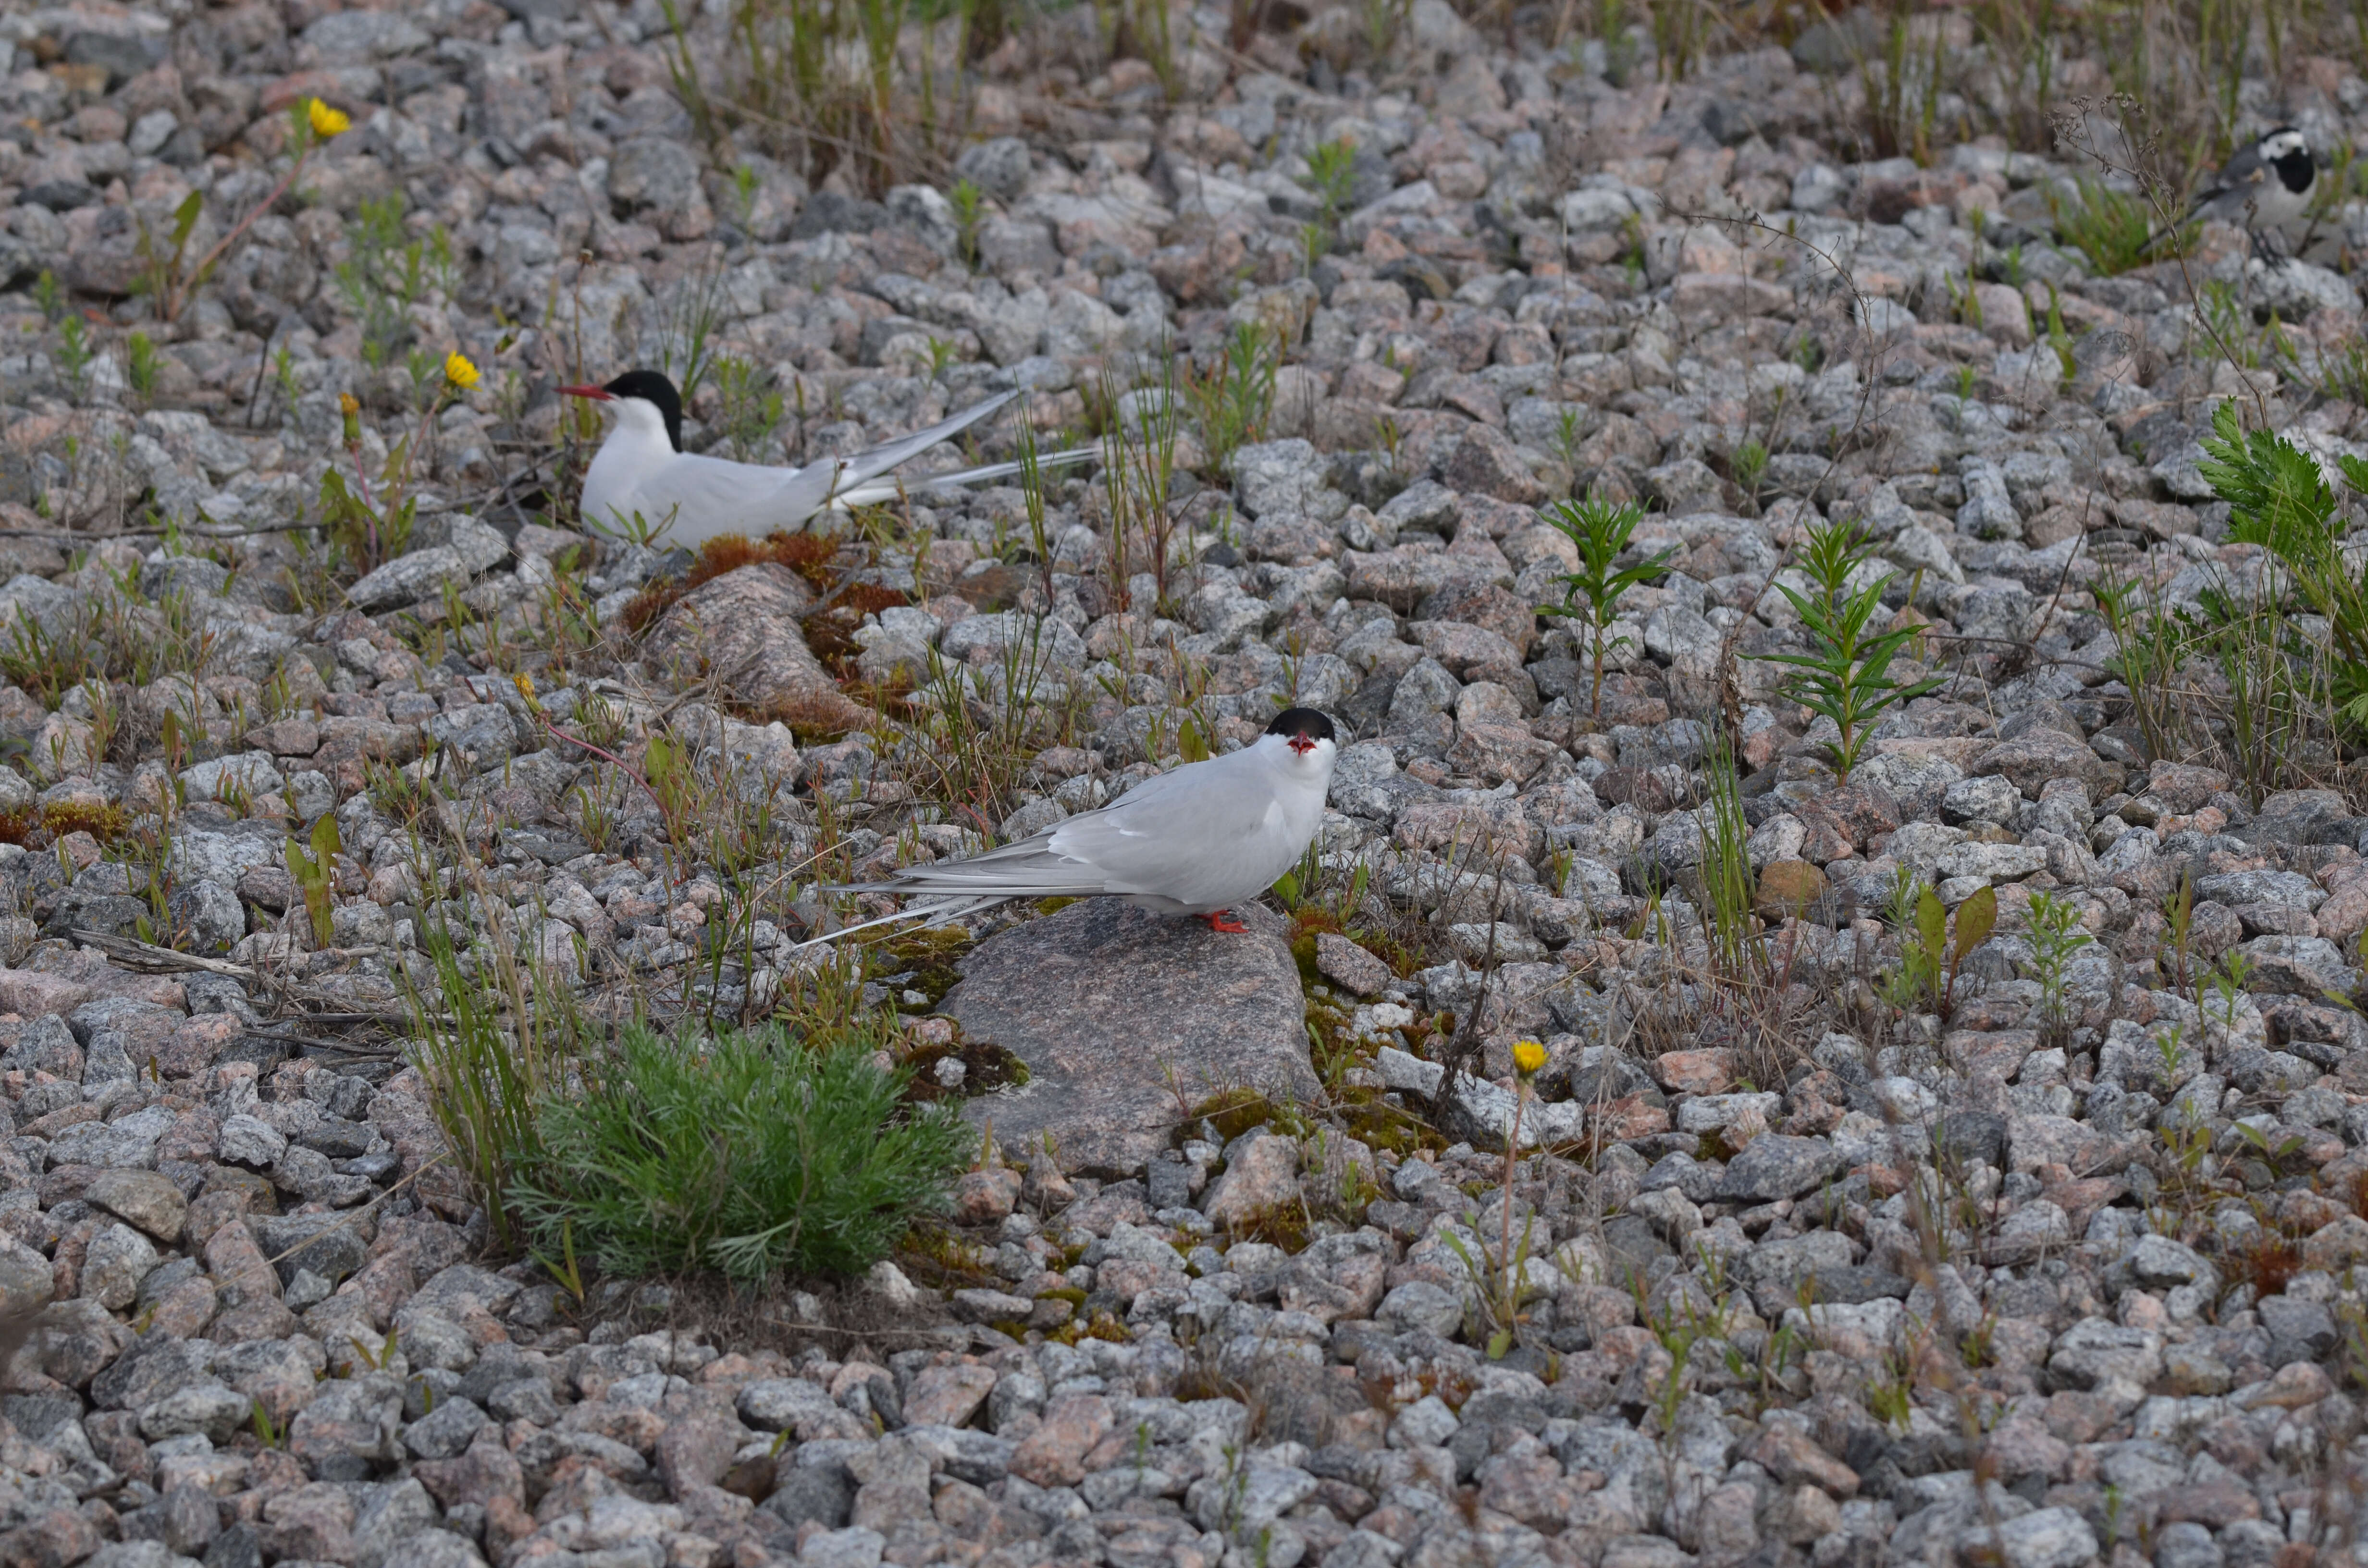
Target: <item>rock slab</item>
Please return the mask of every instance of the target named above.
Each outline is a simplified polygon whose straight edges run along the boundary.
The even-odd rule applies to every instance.
[[[1278,917],[1256,908],[1235,912],[1253,928],[1246,934],[1214,934],[1197,919],[1153,915],[1113,899],[1090,899],[986,940],[961,965],[963,978],[947,995],[943,1007],[970,1039],[995,1042],[1024,1061],[1031,1077],[1024,1087],[969,1101],[971,1119],[989,1122],[1008,1155],[1050,1137],[1062,1169],[1093,1175],[1131,1173],[1166,1147],[1179,1118],[1178,1093],[1193,1104],[1235,1086],[1308,1095],[1317,1086],[1308,1058],[1303,988]]]

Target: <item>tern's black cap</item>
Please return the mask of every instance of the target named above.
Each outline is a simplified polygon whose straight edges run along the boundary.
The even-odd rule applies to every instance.
[[[664,419],[671,444],[677,452],[683,450],[682,435],[683,406],[677,389],[666,375],[654,370],[635,369],[622,374],[605,384],[603,390],[619,398],[637,398],[649,402],[658,408]]]
[[[1306,708],[1291,708],[1278,714],[1266,729],[1265,733],[1288,736],[1305,735],[1313,739],[1328,741],[1337,739],[1333,721],[1318,710]]]

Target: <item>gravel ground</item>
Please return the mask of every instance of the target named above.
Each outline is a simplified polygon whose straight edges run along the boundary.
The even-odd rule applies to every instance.
[[[2080,171],[1999,146],[1855,162],[1831,28],[1694,71],[1607,80],[1600,44],[1566,59],[1486,41],[1439,0],[1417,0],[1378,86],[1322,42],[1363,25],[1330,10],[1241,57],[1195,41],[1179,51],[1176,103],[1139,61],[1106,63],[1071,22],[988,61],[956,171],[985,196],[973,233],[939,189],[816,187],[752,141],[710,157],[671,87],[660,6],[524,0],[17,9],[0,17],[0,1300],[55,1300],[0,1394],[0,1559],[40,1567],[2007,1563],[2300,1568],[2356,1554],[2368,1062],[2354,940],[2368,926],[2368,821],[2335,790],[2246,789],[2245,755],[2149,758],[2093,588],[2106,574],[2200,611],[2215,586],[2256,581],[2195,439],[2215,403],[2259,395],[2273,424],[2330,460],[2361,412],[2295,368],[2239,372],[2200,346],[2190,278],[2276,312],[2303,367],[2356,333],[2360,299],[2337,269],[2368,217],[2297,235],[2287,264],[2210,230],[2190,270],[2097,276],[2051,242],[2049,182]],[[730,797],[771,801],[793,858],[837,835],[857,874],[975,844],[862,735],[803,744],[932,648],[989,674],[1043,616],[1046,688],[1076,694],[1004,831],[1031,831],[1171,763],[1178,692],[1228,746],[1289,696],[1338,716],[1346,734],[1321,846],[1336,874],[1361,859],[1417,964],[1327,937],[1292,1005],[1354,1049],[1332,1112],[1245,1130],[1190,1118],[1147,1156],[1082,1167],[1042,1149],[966,1177],[936,1270],[890,1266],[829,1300],[802,1290],[755,1307],[614,1281],[577,1301],[534,1265],[490,1254],[418,1074],[390,1045],[432,894],[453,918],[495,924],[589,1007],[622,998],[761,1010],[814,901],[792,882],[737,960],[693,964],[745,885],[678,861],[640,795],[552,736],[509,674],[561,722],[671,734]],[[1214,472],[1200,435],[1178,440],[1176,618],[1112,562],[1108,491],[1091,468],[1050,488],[1048,574],[1012,553],[1018,492],[916,499],[836,581],[908,591],[909,603],[825,624],[814,586],[779,565],[720,577],[631,635],[638,593],[684,563],[527,519],[565,447],[554,387],[676,356],[703,294],[723,350],[770,375],[785,416],[752,435],[711,381],[690,442],[773,461],[851,451],[988,392],[1030,387],[1048,436],[1167,344],[1210,363],[1242,323],[1292,345],[1262,437]],[[1855,518],[1946,685],[1892,713],[1839,789],[1800,710],[1754,660],[1804,645],[1777,584],[1810,524]],[[340,454],[342,393],[375,473],[419,423],[408,352],[472,357],[483,381],[438,406],[410,549],[357,582],[290,531]],[[1535,507],[1587,487],[1651,503],[1636,539],[1675,571],[1624,600],[1600,724],[1578,629],[1533,608],[1571,549]],[[1700,915],[1702,763],[1724,716],[1777,976],[1745,994],[1712,984]],[[199,255],[285,171],[283,108],[320,95],[354,120],[166,326],[134,295],[144,230],[161,245],[191,190]],[[1947,1021],[1877,999],[1898,938],[1873,917],[1911,869],[1952,904],[1994,888],[1998,934],[1968,957]],[[2245,110],[2347,142],[2368,97],[2347,63],[2244,85]],[[2030,898],[2052,891],[2096,939],[2071,958],[2064,1017],[2043,1017]],[[1494,1346],[1469,1260],[1511,1224],[1529,1298],[1519,1332]],[[405,197],[427,282],[390,311],[364,206]],[[1304,154],[1353,143],[1337,244],[1310,267]],[[282,842],[334,813],[339,844],[318,940]],[[2166,955],[2164,903],[2192,881],[2190,959],[2249,962],[2240,984],[2186,987]],[[1512,1192],[1502,1154],[1513,1045],[1547,1046]],[[1479,1049],[1477,1078],[1433,1105],[1450,1010]],[[449,798],[422,822],[385,783],[422,757]],[[1179,1036],[1221,955],[1167,975]],[[1371,1131],[1409,1108],[1469,1142]],[[114,681],[42,689],[80,648]]]

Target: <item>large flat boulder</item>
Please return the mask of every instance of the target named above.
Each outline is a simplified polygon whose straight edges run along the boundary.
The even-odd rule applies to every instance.
[[[1048,1137],[1063,1170],[1124,1176],[1168,1144],[1183,1108],[1227,1089],[1247,1086],[1276,1095],[1311,1095],[1317,1084],[1309,1062],[1303,988],[1278,917],[1254,906],[1235,912],[1254,928],[1246,934],[1216,934],[1196,918],[1151,915],[1113,898],[1088,899],[986,940],[968,957],[942,1007],[972,1040],[992,1041],[1023,1060],[1031,1074],[1027,1085],[968,1102],[973,1121],[992,1124],[996,1143],[1014,1160]]]

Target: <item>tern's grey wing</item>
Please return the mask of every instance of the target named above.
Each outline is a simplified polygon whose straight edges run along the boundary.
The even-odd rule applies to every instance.
[[[821,460],[800,471],[782,489],[777,503],[788,516],[784,526],[797,526],[834,503],[834,499],[987,417],[1019,395],[1016,390],[985,400],[929,427],[848,457]]]
[[[833,505],[841,506],[859,506],[894,500],[902,490],[926,491],[1012,476],[1023,472],[1023,465],[1017,461],[1005,461],[945,473],[917,476],[905,483],[884,476],[862,483],[851,489],[842,486],[833,497]],[[1036,460],[1040,471],[1049,471],[1100,458],[1099,447],[1087,447],[1043,454]]]
[[[1279,800],[1266,761],[1247,749],[1144,781],[1110,806],[1072,817],[1039,835],[967,859],[909,868],[889,881],[850,890],[969,896],[1041,897],[1147,893],[1171,899],[1180,905],[1219,907],[1261,892],[1304,850]]]
[[[910,867],[884,882],[850,885],[846,891],[938,894],[958,897],[1086,897],[1108,892],[1100,869],[1053,848],[1051,830],[968,858]]]
[[[726,533],[760,534],[786,524],[780,496],[800,471],[773,469],[694,454],[677,454],[631,491],[632,506],[672,544],[692,546]]]
[[[847,460],[843,483],[857,483],[882,474],[997,412],[1020,395],[1016,390],[985,400],[954,415],[930,427],[865,450]]]
[[[1279,782],[1268,759],[1250,747],[1143,782],[1109,807],[1065,820],[1049,833],[1051,849],[1099,869],[1109,892],[1156,893],[1187,906],[1222,907],[1262,892],[1298,858],[1305,844],[1276,789]]]

